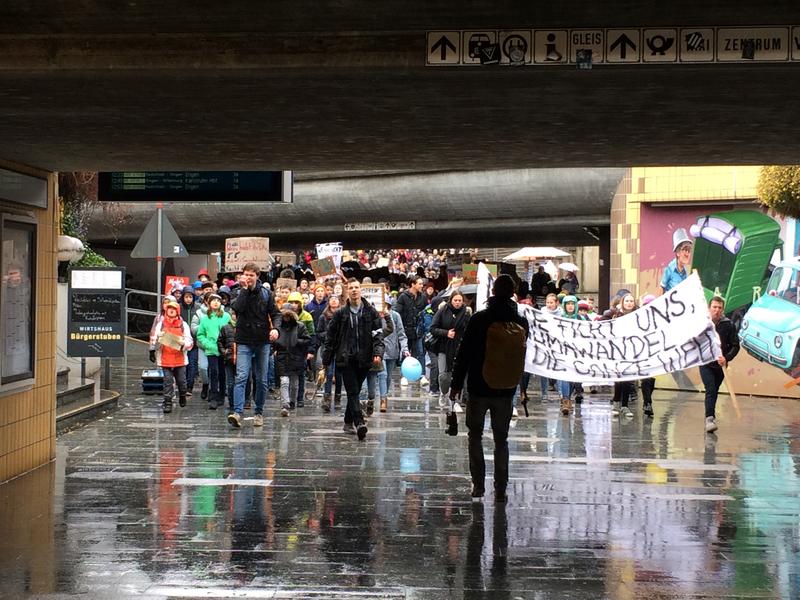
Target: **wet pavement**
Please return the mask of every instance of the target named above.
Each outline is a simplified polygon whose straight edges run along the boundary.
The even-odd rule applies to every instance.
[[[417,387],[394,388],[388,413],[369,418],[370,433],[362,444],[341,431],[341,415],[324,415],[315,403],[281,419],[277,401],[270,399],[263,429],[254,428],[250,417],[240,431],[229,428],[223,410],[207,411],[197,392],[188,407],[163,416],[157,397],[141,395],[139,374],[146,365],[144,347],[130,343],[129,359],[114,366],[113,380],[126,390],[117,413],[59,437],[56,463],[0,486],[0,597],[99,598],[138,596],[153,598],[489,598],[493,599],[800,598],[800,402],[758,398],[720,399],[717,435],[704,435],[702,396],[656,392],[655,419],[643,418],[638,402],[633,420],[611,416],[608,394],[590,395],[577,415],[561,417],[556,402],[532,401],[530,418],[520,417],[510,433],[511,474],[508,504],[496,505],[490,493],[481,505],[470,502],[465,426],[457,438],[445,435],[445,417]],[[491,476],[491,440],[486,439],[488,470]]]

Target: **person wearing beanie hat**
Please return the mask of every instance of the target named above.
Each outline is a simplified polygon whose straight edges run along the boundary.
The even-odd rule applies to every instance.
[[[297,316],[297,320],[306,327],[311,342],[307,348],[307,361],[313,361],[317,348],[315,322],[312,314],[303,308],[304,304],[302,294],[298,291],[294,291],[289,294],[287,302],[292,308]],[[305,381],[305,377],[301,377],[299,382],[296,403],[298,407],[304,407]]]
[[[312,341],[307,329],[303,323],[299,322],[294,303],[288,302],[281,307],[282,317],[279,332],[279,336],[274,345],[276,350],[275,361],[276,375],[280,384],[281,402],[282,406],[281,415],[286,418],[294,408],[298,393],[300,383],[303,379],[308,349]]]
[[[320,318],[328,303],[326,296],[326,287],[320,283],[313,286],[313,296],[305,306],[305,310],[311,314],[314,322],[315,328],[317,328]]]
[[[673,250],[675,257],[667,266],[662,277],[660,285],[663,294],[676,286],[687,278],[688,274],[688,267],[691,262],[691,255],[693,244],[685,229],[681,228],[674,231],[672,238],[673,244]]]
[[[149,354],[150,361],[155,363],[162,369],[164,383],[162,409],[165,414],[172,412],[173,404],[174,386],[177,382],[179,406],[184,407],[186,403],[187,392],[186,369],[188,362],[187,352],[193,348],[193,340],[188,325],[180,316],[181,306],[173,299],[168,299],[164,304],[164,317],[157,322],[150,335]]]

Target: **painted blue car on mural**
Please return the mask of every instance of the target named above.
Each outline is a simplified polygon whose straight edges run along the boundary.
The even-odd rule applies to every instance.
[[[756,300],[744,316],[739,333],[742,346],[754,357],[780,368],[796,378],[800,372],[795,373],[800,363],[800,348],[797,343],[800,338],[800,256],[790,260],[781,262],[772,274],[763,295]]]

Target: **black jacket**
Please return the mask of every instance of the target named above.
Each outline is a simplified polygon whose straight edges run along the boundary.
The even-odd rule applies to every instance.
[[[409,340],[416,340],[419,336],[417,332],[418,326],[421,320],[421,314],[424,310],[427,304],[427,300],[424,293],[420,292],[415,298],[410,291],[406,290],[399,295],[393,307],[394,311],[398,312],[404,325],[407,336]]]
[[[730,319],[723,317],[715,326],[720,339],[722,354],[728,362],[732,361],[738,353],[740,349],[740,345],[738,336],[734,326]],[[707,364],[710,366],[722,367],[715,361]]]
[[[270,330],[274,328],[279,329],[281,322],[281,315],[275,304],[274,295],[258,284],[253,290],[243,288],[233,302],[231,308],[235,311],[237,324],[235,340],[237,344],[254,345],[268,343]]]
[[[279,328],[279,338],[273,343],[276,350],[275,360],[276,372],[279,376],[293,374],[301,374],[305,371],[306,355],[312,341],[305,325],[296,321],[283,320]]]
[[[352,326],[354,318],[348,301],[339,309],[335,312],[325,331],[325,339],[323,353],[323,365],[328,366],[335,360],[338,368],[345,368],[351,358],[356,359],[360,367],[367,368],[371,365],[375,356],[383,357],[384,351],[382,324],[380,316],[376,309],[368,303],[362,301],[362,307],[355,321],[356,327]]]
[[[235,364],[235,341],[235,328],[229,323],[221,328],[217,343],[218,349],[221,356],[226,364]]]
[[[468,390],[471,395],[497,397],[513,395],[515,388],[501,390],[490,388],[483,378],[482,372],[485,353],[486,339],[488,329],[492,323],[500,321],[513,321],[523,327],[527,335],[529,331],[527,320],[518,314],[516,303],[511,300],[501,300],[493,296],[489,301],[489,305],[486,309],[476,312],[469,321],[463,338],[458,348],[453,369],[451,388],[458,391],[463,389],[464,378],[468,375]]]
[[[454,359],[459,345],[465,333],[470,316],[467,307],[462,305],[461,309],[457,312],[448,304],[437,312],[434,317],[429,331],[436,337],[437,341],[435,348],[435,353],[445,353],[446,357],[447,371],[452,371]],[[447,336],[450,329],[455,329],[456,334],[454,338],[448,338]]]

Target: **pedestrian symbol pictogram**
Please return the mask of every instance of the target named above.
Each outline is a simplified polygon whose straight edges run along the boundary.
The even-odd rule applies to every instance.
[[[569,58],[568,41],[568,34],[567,30],[542,31],[536,30],[534,37],[534,62],[538,64],[563,64],[567,63]]]
[[[461,55],[461,35],[460,31],[432,31],[427,33],[427,54],[426,63],[429,65],[456,65],[460,63]]]

